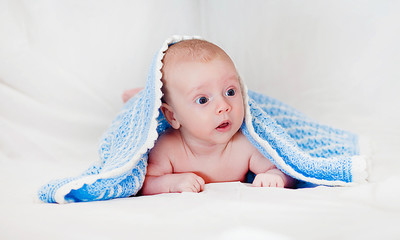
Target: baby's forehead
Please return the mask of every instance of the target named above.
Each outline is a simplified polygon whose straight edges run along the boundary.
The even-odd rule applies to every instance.
[[[163,60],[163,66],[161,70],[163,75],[162,79],[164,86],[165,91],[170,82],[175,82],[170,78],[172,73],[176,74],[176,67],[182,63],[194,62],[203,63],[209,63],[216,59],[228,62],[234,66],[233,62],[229,56],[221,48],[214,44],[203,40],[193,39],[195,40],[185,40],[174,44],[169,47],[165,53]]]

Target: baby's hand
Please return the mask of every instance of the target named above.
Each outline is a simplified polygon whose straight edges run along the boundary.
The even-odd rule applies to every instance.
[[[169,192],[199,192],[203,190],[204,188],[205,183],[204,179],[197,175],[193,173],[180,173],[178,174],[171,174],[170,185]]]
[[[278,187],[283,188],[285,184],[284,181],[283,177],[279,174],[275,173],[265,172],[267,173],[263,173],[257,174],[252,184],[253,186],[258,187]]]

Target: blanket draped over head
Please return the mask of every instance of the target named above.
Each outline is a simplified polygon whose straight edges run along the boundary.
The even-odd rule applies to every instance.
[[[245,109],[245,119],[241,127],[241,131],[248,139],[264,156],[272,161],[280,170],[298,180],[309,183],[332,186],[346,186],[365,182],[367,177],[365,157],[360,156],[358,136],[352,133],[317,123],[295,109],[273,98],[248,90],[241,80],[241,84],[244,93]],[[145,88],[127,102],[102,137],[99,144],[99,159],[79,176],[52,181],[39,189],[38,196],[41,201],[51,203],[60,203],[103,200],[126,197],[136,195],[141,188],[145,179],[148,155],[159,135],[170,127],[160,110],[162,93],[161,70],[163,56],[170,45],[183,40],[197,38],[193,37],[174,36],[166,40],[155,56],[152,63]]]

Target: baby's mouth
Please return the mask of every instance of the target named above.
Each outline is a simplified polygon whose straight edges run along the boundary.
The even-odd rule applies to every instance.
[[[218,126],[216,129],[222,131],[223,131],[229,128],[231,124],[229,121],[225,121],[223,122],[219,125]]]

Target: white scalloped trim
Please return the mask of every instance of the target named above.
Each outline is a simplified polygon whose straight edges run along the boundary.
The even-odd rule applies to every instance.
[[[364,183],[368,182],[368,179],[371,175],[372,163],[371,158],[373,153],[372,148],[371,139],[368,137],[361,135],[358,140],[360,156],[358,156],[354,157],[353,162],[352,171],[353,181],[356,183]]]
[[[163,65],[162,60],[167,49],[169,44],[179,42],[183,40],[196,39],[203,39],[198,36],[184,36],[174,35],[169,38],[164,42],[159,51],[157,57],[157,64],[155,70],[156,71],[155,76],[155,85],[154,94],[156,99],[155,104],[153,111],[153,117],[151,120],[147,141],[138,151],[127,164],[119,168],[114,169],[111,171],[103,173],[97,175],[93,175],[81,178],[70,182],[62,186],[56,191],[55,196],[55,201],[60,204],[67,203],[69,202],[65,200],[65,196],[72,190],[76,190],[80,188],[85,184],[92,184],[99,179],[111,178],[112,177],[117,176],[132,169],[136,165],[139,160],[141,156],[154,146],[154,144],[158,137],[157,128],[158,123],[157,120],[159,113],[159,109],[161,105],[161,98],[163,94],[161,90],[162,86],[162,82],[161,80],[162,76],[161,69]]]
[[[108,178],[119,175],[124,172],[128,171],[136,165],[141,156],[154,146],[155,141],[158,137],[158,134],[156,130],[158,124],[157,119],[161,102],[162,92],[161,90],[162,84],[161,80],[162,76],[161,69],[163,65],[162,60],[164,56],[164,52],[168,49],[168,45],[174,43],[190,39],[203,39],[198,36],[184,36],[174,35],[167,39],[163,44],[158,53],[157,60],[156,71],[155,75],[156,79],[154,92],[156,97],[155,106],[153,113],[153,117],[151,121],[148,140],[133,158],[128,163],[121,167],[108,172],[97,175],[88,176],[71,182],[64,185],[57,190],[55,194],[55,199],[57,203],[67,203],[64,196],[72,190],[80,189],[85,184],[92,184],[97,180],[103,178]],[[319,180],[307,177],[297,172],[284,162],[284,161],[274,149],[270,146],[268,142],[262,139],[256,134],[252,124],[252,118],[248,103],[248,90],[242,79],[240,77],[240,82],[243,93],[245,105],[245,122],[251,136],[260,144],[261,144],[280,166],[284,166],[284,170],[294,177],[295,177],[301,180],[318,184],[336,186],[349,186],[355,183],[365,182],[368,175],[367,170],[367,162],[364,157],[358,156],[353,157],[352,173],[353,179],[353,183],[348,183],[341,181],[335,181]]]
[[[247,88],[241,79],[241,85],[244,87],[246,95],[244,99],[245,101],[245,122],[248,129],[249,133],[260,145],[264,147],[270,156],[290,175],[300,180],[312,183],[321,185],[334,186],[351,186],[355,184],[352,182],[348,183],[343,181],[337,181],[321,180],[304,176],[296,171],[290,166],[286,164],[282,157],[276,152],[266,140],[264,140],[256,133],[252,124],[252,115],[251,117],[248,100]]]
[[[256,133],[252,124],[252,118],[249,107],[248,103],[248,99],[247,88],[241,80],[241,85],[244,87],[246,95],[245,96],[245,122],[250,134],[259,144],[265,148],[268,153],[283,169],[292,176],[300,180],[312,183],[321,185],[334,186],[352,186],[361,183],[366,183],[369,175],[368,170],[372,168],[370,168],[370,162],[368,157],[370,152],[370,148],[368,142],[365,138],[360,138],[359,142],[360,148],[360,153],[363,153],[363,156],[356,156],[352,157],[352,167],[351,165],[352,182],[337,181],[321,180],[304,176],[296,171],[290,166],[286,164],[280,155],[272,148],[268,142],[264,140]]]
[[[368,172],[367,171],[367,161],[365,157],[366,156],[355,156],[353,157],[352,158],[352,167],[351,171],[352,177],[352,182],[356,183],[354,184],[367,183]]]

